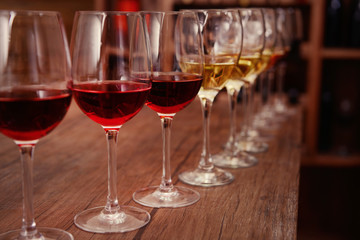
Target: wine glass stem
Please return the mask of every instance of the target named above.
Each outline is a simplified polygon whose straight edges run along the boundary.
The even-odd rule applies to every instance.
[[[203,115],[203,130],[204,134],[203,139],[203,147],[201,157],[201,159],[198,167],[201,169],[206,170],[210,170],[215,167],[214,166],[212,162],[211,156],[210,153],[210,128],[209,130],[210,122],[210,118],[212,105],[212,101],[206,98],[201,98],[201,103]]]
[[[226,88],[228,95],[229,100],[230,120],[230,134],[228,142],[229,144],[225,147],[233,153],[235,152],[235,147],[236,127],[236,112],[237,102],[237,98],[239,91],[238,91],[234,88]]]
[[[162,130],[163,146],[163,171],[162,180],[160,186],[160,191],[166,192],[170,192],[173,190],[173,186],[171,178],[170,156],[170,146],[171,132],[171,128],[173,117],[161,117]]]
[[[247,129],[249,131],[251,131],[252,126],[251,122],[253,118],[254,111],[255,111],[254,107],[255,107],[254,103],[255,91],[255,84],[253,83],[252,82],[249,86],[249,92],[248,109],[247,126],[248,126]]]
[[[111,129],[112,130],[106,130],[107,143],[108,149],[108,191],[107,202],[105,208],[105,214],[114,214],[118,212],[120,208],[117,197],[117,157],[116,159],[117,153],[117,142],[118,134],[119,130],[115,130]]]
[[[244,134],[244,137],[247,137],[248,135],[250,116],[249,117],[250,111],[250,99],[251,89],[251,85],[252,84],[248,83],[244,85],[243,93],[243,97],[244,119],[242,127],[242,134]]]
[[[277,69],[278,70],[277,79],[277,104],[281,104],[283,99],[283,84],[285,75],[286,67],[286,63],[284,62],[280,62]]]
[[[267,78],[268,82],[268,89],[267,87],[268,95],[268,101],[267,105],[269,106],[273,106],[273,91],[275,75],[275,67],[271,67],[273,68],[269,69]]]
[[[36,225],[34,218],[33,197],[33,156],[35,144],[28,144],[22,145],[22,143],[19,147],[21,159],[22,169],[22,173],[23,179],[22,177],[23,199],[23,212],[22,225],[21,236],[26,239],[30,239],[42,236],[37,232]]]
[[[266,73],[264,72],[259,75],[259,93],[260,97],[259,108],[260,110],[264,110],[263,109],[265,105],[267,100],[267,95],[268,97],[266,90],[267,92],[267,89],[265,83],[265,75]]]

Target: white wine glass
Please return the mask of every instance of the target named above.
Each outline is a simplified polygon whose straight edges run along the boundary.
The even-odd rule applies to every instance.
[[[194,12],[186,11],[174,12],[142,12],[144,23],[147,27],[150,41],[150,51],[152,58],[152,87],[146,105],[157,113],[160,118],[162,126],[163,148],[163,173],[160,185],[146,187],[137,191],[133,195],[133,199],[138,203],[146,206],[159,208],[162,207],[182,207],[190,205],[196,202],[200,199],[199,193],[186,187],[174,186],[171,177],[170,145],[171,127],[175,114],[184,108],[194,100],[201,86],[203,77],[203,59],[200,28],[197,17]]]
[[[194,10],[199,19],[202,33],[204,57],[205,61],[205,68],[203,82],[198,95],[200,99],[203,113],[203,133],[204,133],[202,154],[197,168],[183,172],[178,176],[182,182],[193,185],[206,187],[223,185],[231,183],[234,178],[231,173],[214,166],[210,150],[210,130],[209,132],[211,110],[214,99],[220,90],[224,87],[231,76],[231,74],[238,60],[241,48],[242,35],[240,17],[239,12],[235,9],[230,9],[226,10]]]
[[[236,135],[237,133],[236,128],[237,124],[236,120],[237,118],[236,109],[237,111],[238,96],[242,87],[246,88],[245,87],[246,83],[243,78],[252,71],[251,67],[255,67],[259,65],[251,62],[244,61],[240,55],[238,60],[233,69],[228,81],[225,86],[227,93],[229,102],[230,122],[229,127],[230,125],[230,132],[228,140],[224,146],[224,150],[212,156],[214,164],[217,166],[227,168],[235,168],[250,167],[256,165],[258,161],[256,157],[249,154],[244,151],[239,149]],[[243,34],[247,34],[248,30],[247,28]],[[241,43],[241,47],[243,47],[243,40]],[[245,43],[246,48],[249,43]],[[244,35],[243,39],[247,37]],[[250,50],[244,50],[247,52]],[[247,19],[244,21],[248,21]],[[242,22],[241,25],[242,28]]]
[[[274,100],[274,109],[277,118],[284,119],[289,112],[289,108],[286,105],[286,101],[284,91],[284,83],[287,65],[285,57],[287,56],[291,49],[291,46],[295,37],[296,25],[296,21],[295,10],[292,8],[281,8],[277,9],[278,19],[278,23],[279,41],[281,41],[281,45],[284,50],[284,56],[279,63],[277,68],[276,81],[276,96]]]
[[[140,111],[146,100],[151,88],[151,64],[144,26],[139,13],[131,12],[107,12],[81,11],[75,14],[71,45],[71,50],[73,65],[73,76],[72,87],[74,98],[82,111],[92,120],[102,126],[106,134],[108,150],[108,192],[106,205],[85,210],[77,214],[74,219],[75,225],[84,231],[99,233],[111,233],[126,232],[137,229],[147,224],[150,220],[150,213],[138,208],[119,204],[117,194],[117,153],[116,149],[118,133],[123,124],[131,119]]]
[[[263,52],[262,57],[267,63],[266,64],[265,71],[260,74],[259,78],[259,82],[260,102],[259,111],[255,118],[253,123],[253,127],[261,131],[265,130],[265,132],[273,131],[280,126],[279,122],[273,121],[272,120],[274,117],[274,112],[270,101],[270,97],[272,93],[273,83],[274,80],[273,71],[274,66],[279,58],[282,55],[279,47],[275,48],[279,43],[277,39],[277,21],[276,10],[273,8],[263,8],[265,23],[266,34],[265,35],[265,48]],[[265,138],[262,136],[254,136],[256,137]],[[273,77],[266,77],[269,75]]]
[[[33,167],[35,146],[39,140],[53,130],[61,121],[65,115],[71,102],[71,92],[68,86],[71,79],[71,71],[70,56],[62,19],[58,12],[44,11],[0,11],[0,132],[13,140],[20,150],[22,173],[23,212],[21,229],[0,234],[0,239],[38,240],[53,239],[73,240],[72,235],[60,229],[36,227],[33,200]]]
[[[254,100],[255,82],[258,76],[264,69],[265,65],[262,56],[265,46],[265,21],[263,12],[261,8],[247,8],[243,9],[239,9],[242,18],[243,34],[244,35],[242,52],[240,58],[239,65],[242,70],[244,75],[243,79],[245,83],[243,94],[244,119],[241,131],[238,138],[238,148],[243,151],[254,153],[265,152],[268,148],[268,144],[253,138],[253,130],[252,126],[254,107]]]

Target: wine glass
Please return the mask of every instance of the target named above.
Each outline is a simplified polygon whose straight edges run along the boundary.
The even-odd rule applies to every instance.
[[[275,9],[271,8],[263,8],[264,17],[265,23],[265,47],[262,54],[262,57],[266,63],[264,71],[260,74],[259,79],[260,90],[259,90],[261,97],[260,111],[254,120],[253,125],[256,129],[261,129],[265,130],[270,129],[275,129],[279,127],[279,124],[270,120],[273,116],[273,112],[269,103],[271,101],[269,100],[271,93],[272,85],[273,78],[266,78],[269,71],[271,72],[278,57],[279,49],[275,53],[275,48],[277,41],[277,26],[276,13]]]
[[[141,209],[129,206],[120,206],[117,197],[117,170],[116,149],[118,132],[122,125],[136,115],[144,104],[151,88],[151,64],[144,27],[139,13],[131,12],[103,12],[81,11],[75,14],[71,43],[71,51],[73,63],[73,77],[72,88],[74,97],[79,107],[89,118],[102,126],[106,134],[108,150],[108,193],[106,205],[86,210],[76,215],[74,221],[77,227],[90,232],[104,233],[125,232],[137,229],[147,224],[150,220],[149,213]]]
[[[268,144],[258,139],[253,138],[253,130],[251,122],[253,119],[255,82],[258,76],[265,68],[265,62],[262,54],[265,47],[265,24],[262,9],[258,8],[246,8],[244,9],[239,9],[242,18],[243,34],[244,35],[242,51],[239,62],[240,69],[243,69],[244,75],[243,79],[246,84],[243,93],[244,121],[239,138],[238,145],[239,149],[245,151],[253,153],[265,152],[268,148]]]
[[[274,95],[272,91],[274,87],[275,81],[275,71],[280,61],[284,58],[286,54],[286,50],[284,38],[285,22],[285,18],[284,9],[280,8],[274,9],[275,13],[275,27],[276,35],[275,44],[265,73],[266,76],[262,82],[266,87],[266,94],[265,92],[266,99],[266,103],[263,107],[260,118],[263,120],[257,123],[263,129],[276,129],[280,127],[280,123],[285,119],[279,114],[276,114],[275,107],[274,107],[276,100],[274,99]]]
[[[160,186],[154,186],[146,187],[137,191],[133,195],[133,200],[140,204],[151,207],[181,207],[190,205],[198,201],[200,197],[199,193],[188,188],[173,185],[171,178],[170,163],[170,145],[171,127],[173,119],[176,113],[191,103],[196,96],[202,83],[203,61],[199,24],[195,13],[187,11],[182,12],[141,12],[145,23],[148,28],[151,50],[153,75],[152,80],[152,87],[146,105],[157,113],[160,118],[162,127],[163,149],[163,173]]]
[[[284,56],[279,63],[277,69],[276,86],[277,94],[275,98],[274,105],[274,109],[276,113],[280,118],[284,119],[283,115],[289,113],[288,107],[286,106],[284,93],[283,88],[284,81],[287,65],[285,60],[284,62],[284,58],[290,51],[292,42],[293,42],[295,27],[295,13],[294,9],[290,8],[286,9],[282,8],[277,9],[278,19],[278,24],[279,38],[280,44],[284,50]],[[281,118],[279,114],[283,116]]]
[[[0,132],[14,140],[15,144],[19,147],[22,166],[23,206],[22,229],[0,234],[0,239],[73,239],[72,235],[62,230],[53,228],[37,228],[34,218],[33,195],[33,157],[35,146],[39,139],[49,133],[58,125],[65,115],[71,102],[71,92],[68,88],[68,83],[71,78],[70,73],[71,69],[69,51],[61,16],[58,12],[28,11],[0,11]]]
[[[214,164],[220,167],[232,168],[249,167],[254,165],[258,162],[257,158],[243,151],[238,149],[238,143],[236,137],[236,113],[238,97],[240,91],[242,87],[246,84],[243,78],[247,76],[245,75],[253,70],[250,68],[261,64],[253,64],[249,61],[250,64],[246,65],[244,60],[241,59],[241,54],[239,60],[236,64],[230,76],[228,81],[225,86],[227,93],[229,101],[230,119],[230,133],[229,138],[225,145],[224,150],[219,153],[212,156]],[[248,29],[244,30],[243,34],[248,34]],[[245,43],[244,46],[248,48],[249,43]],[[243,51],[248,52],[249,49]],[[246,36],[242,37],[246,39]],[[241,43],[241,44],[243,48],[243,43]]]
[[[204,139],[202,152],[199,164],[196,169],[183,172],[179,175],[179,179],[185,183],[193,185],[209,187],[223,185],[232,182],[234,178],[232,174],[214,166],[210,151],[209,137],[210,131],[209,131],[211,107],[215,98],[218,93],[226,84],[230,77],[234,67],[238,60],[241,48],[242,34],[240,18],[239,12],[235,9],[229,9],[227,10],[199,10],[195,11],[199,19],[202,34],[205,63],[205,68],[203,82],[198,95],[201,101],[203,116],[203,125]]]

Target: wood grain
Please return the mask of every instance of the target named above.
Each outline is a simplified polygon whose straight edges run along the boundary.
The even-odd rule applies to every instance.
[[[34,174],[34,203],[37,226],[55,227],[67,230],[77,239],[101,240],[106,239],[296,239],[299,177],[301,146],[302,114],[300,110],[285,123],[269,143],[269,152],[255,155],[259,158],[259,164],[252,168],[228,170],[236,176],[234,182],[226,186],[207,188],[190,186],[201,194],[200,202],[188,207],[173,209],[154,209],[138,205],[131,198],[133,191],[146,186],[159,184],[161,177],[161,149],[162,145],[160,121],[156,114],[146,107],[120,130],[118,142],[118,191],[119,203],[139,207],[148,211],[152,218],[148,225],[138,230],[122,234],[92,234],[78,229],[73,222],[75,214],[85,209],[105,204],[107,192],[107,159],[105,135],[101,127],[87,118],[73,102],[65,119],[52,133],[40,140],[35,151]],[[192,104],[175,116],[173,125],[171,150],[173,182],[180,186],[187,186],[178,180],[178,173],[197,166],[202,146],[202,118],[199,100],[195,100]],[[13,141],[0,135],[0,233],[21,227],[21,174],[19,154]],[[212,153],[219,152],[228,135],[228,105],[226,96],[222,93],[214,104],[211,119],[211,145]]]

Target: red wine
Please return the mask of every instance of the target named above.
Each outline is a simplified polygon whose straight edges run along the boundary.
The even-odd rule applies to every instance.
[[[74,97],[78,105],[89,118],[105,127],[116,127],[120,126],[129,120],[138,113],[144,104],[151,88],[149,84],[137,82],[123,81],[99,81],[95,82],[89,82],[77,84],[72,87],[73,91]]]
[[[24,141],[36,140],[46,135],[58,125],[65,115],[71,102],[71,93],[67,90],[41,89],[18,88],[11,91],[0,91],[0,131],[5,135],[15,140]]]
[[[179,111],[188,105],[196,96],[201,86],[202,82],[202,76],[191,74],[177,73],[163,73],[153,78],[151,91],[146,103],[151,109],[159,113],[166,114],[173,114]]]

